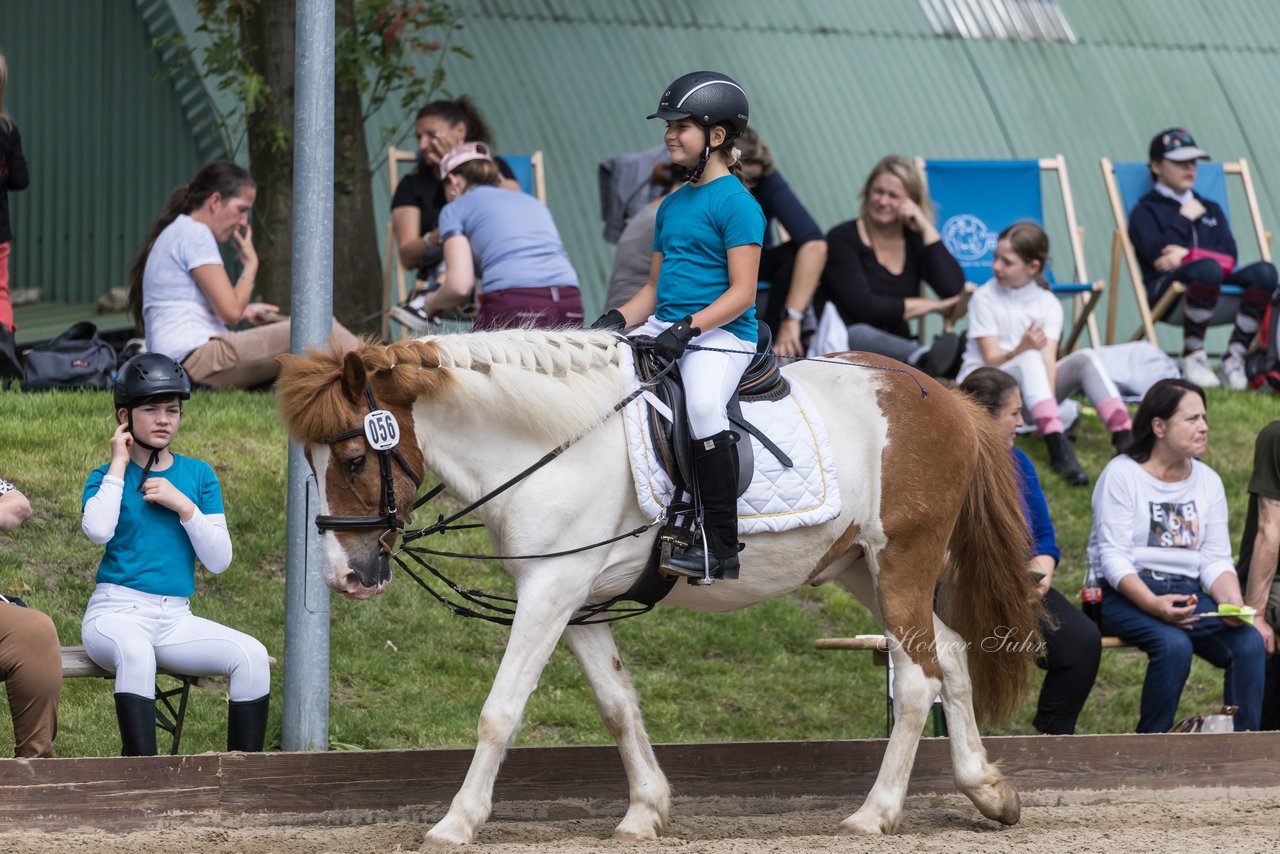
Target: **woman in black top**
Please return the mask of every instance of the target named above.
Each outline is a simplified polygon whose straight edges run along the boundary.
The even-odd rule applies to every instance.
[[[962,353],[959,338],[950,332],[938,337],[931,348],[919,347],[911,337],[908,321],[934,312],[952,320],[962,311],[963,270],[942,243],[920,175],[910,161],[898,156],[887,156],[872,170],[861,192],[862,204],[858,218],[835,226],[827,235],[828,256],[818,295],[818,303],[833,302],[848,327],[850,349],[878,353],[912,364],[934,376],[954,376]],[[939,298],[922,297],[922,284],[927,282]]]

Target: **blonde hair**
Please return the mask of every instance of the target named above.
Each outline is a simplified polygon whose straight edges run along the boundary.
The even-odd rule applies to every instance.
[[[935,222],[935,214],[930,200],[925,192],[923,178],[912,162],[906,158],[898,155],[888,155],[877,163],[868,176],[859,194],[860,201],[859,218],[865,218],[867,211],[867,201],[872,185],[877,178],[886,174],[896,177],[901,181],[908,196],[920,209],[929,222]]]
[[[1007,240],[1014,253],[1026,263],[1040,262],[1040,269],[1035,275],[1035,280],[1040,287],[1046,290],[1050,287],[1045,274],[1049,258],[1049,239],[1044,230],[1035,222],[1021,221],[1006,227],[998,236],[997,241]]]
[[[8,72],[7,63],[3,52],[0,52],[0,127],[7,129],[12,125],[12,121],[7,113],[4,109],[4,94],[7,86]]]

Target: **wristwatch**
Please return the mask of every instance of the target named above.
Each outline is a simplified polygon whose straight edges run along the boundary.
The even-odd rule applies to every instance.
[[[784,312],[787,318],[798,322],[803,320],[804,314],[803,310],[798,310],[788,307],[784,307]]]

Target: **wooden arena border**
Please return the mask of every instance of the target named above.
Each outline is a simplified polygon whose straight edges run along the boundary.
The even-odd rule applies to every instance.
[[[470,749],[243,754],[31,760],[0,759],[0,828],[57,830],[90,827],[119,832],[190,821],[201,823],[321,824],[376,821],[376,813],[417,809],[438,817],[456,792],[472,755]],[[1280,733],[995,737],[983,739],[990,756],[997,761],[1019,791],[1083,789],[1280,786]],[[861,741],[684,744],[656,746],[657,755],[678,797],[771,798],[821,797],[856,804],[875,779],[886,741]],[[513,748],[499,775],[495,793],[495,816],[520,815],[520,802],[572,800],[575,814],[623,814],[627,791],[618,752],[612,746]],[[922,739],[910,788],[913,794],[953,793],[947,739]]]

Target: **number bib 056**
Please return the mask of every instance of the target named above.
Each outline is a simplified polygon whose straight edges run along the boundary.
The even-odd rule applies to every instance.
[[[394,416],[388,411],[379,409],[371,412],[364,418],[364,429],[367,441],[372,448],[378,451],[385,451],[397,446],[400,438],[398,424]]]

